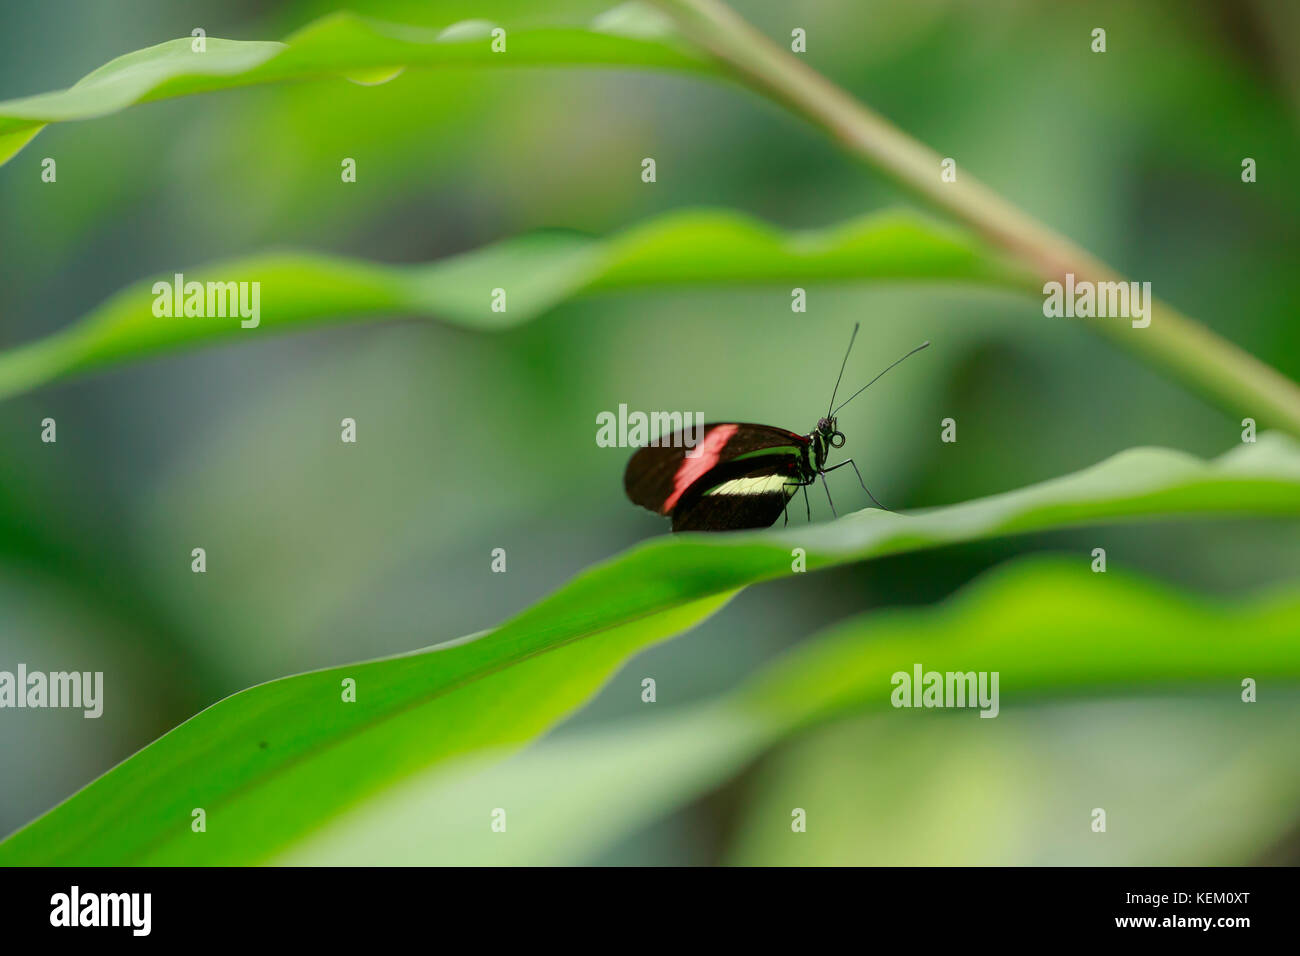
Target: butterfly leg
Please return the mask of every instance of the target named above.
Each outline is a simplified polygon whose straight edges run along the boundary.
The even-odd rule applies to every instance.
[[[801,485],[805,499],[807,521],[811,524],[811,513],[807,490],[808,483],[806,482]]]
[[[788,497],[787,495],[785,504],[783,504],[783,513],[784,515],[783,528],[788,526]],[[784,488],[801,487],[800,482],[789,482],[784,485]]]
[[[845,465],[851,465],[861,485],[876,506],[882,510],[888,511],[892,511],[877,500],[867,487],[861,476],[860,472],[853,459],[851,458],[823,470],[823,475],[827,472],[832,471]]]
[[[820,474],[825,488],[830,506],[834,517],[838,517],[829,489],[829,485],[826,479],[824,471]]]

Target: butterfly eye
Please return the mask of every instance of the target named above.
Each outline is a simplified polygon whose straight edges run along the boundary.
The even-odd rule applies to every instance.
[[[844,446],[846,442],[846,436],[841,432],[837,430],[832,433],[829,440],[829,444],[833,447],[838,449]]]

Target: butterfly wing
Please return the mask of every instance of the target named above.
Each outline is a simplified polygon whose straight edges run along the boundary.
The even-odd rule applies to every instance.
[[[799,486],[799,455],[788,452],[765,453],[720,464],[693,485],[681,498],[672,512],[673,531],[710,531],[761,528],[771,526],[785,509],[789,499]]]
[[[789,449],[795,456],[808,441],[801,435],[776,427],[744,423],[713,423],[704,426],[702,437],[683,431],[659,440],[661,445],[641,447],[632,457],[625,472],[625,490],[631,501],[661,515],[671,513],[691,487],[720,465],[739,457],[770,449]],[[695,448],[683,447],[683,437],[696,441]]]

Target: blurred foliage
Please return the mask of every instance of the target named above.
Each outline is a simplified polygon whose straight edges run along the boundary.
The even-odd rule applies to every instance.
[[[497,624],[599,558],[664,528],[622,499],[623,452],[594,447],[595,414],[614,408],[679,409],[806,430],[823,408],[848,327],[861,318],[865,331],[848,376],[865,379],[923,337],[936,347],[854,405],[840,423],[874,493],[895,508],[957,502],[1064,474],[1134,445],[1163,445],[1210,457],[1237,443],[1240,425],[1065,321],[1044,320],[1036,303],[993,290],[808,284],[809,313],[791,315],[788,290],[680,289],[564,303],[534,323],[492,335],[399,321],[177,355],[38,390],[0,405],[0,667],[105,669],[109,701],[100,721],[49,712],[0,715],[0,747],[19,769],[0,780],[0,831],[13,830],[215,699],[274,676],[402,651]],[[283,245],[389,263],[422,263],[546,227],[603,235],[683,206],[724,206],[788,229],[822,229],[905,200],[794,119],[748,93],[674,74],[448,70],[408,72],[375,88],[332,80],[159,102],[100,120],[51,126],[0,171],[0,349],[59,332],[137,278]],[[1286,172],[1300,161],[1296,67],[1284,43],[1285,2],[1034,4],[835,0],[792,13],[788,4],[747,0],[736,7],[774,38],[807,28],[810,63],[1029,210],[1292,377],[1300,377],[1294,265],[1300,255],[1300,196]],[[1076,773],[1107,766],[1128,815],[1157,820],[1176,794],[1185,826],[1152,829],[1132,859],[1200,862],[1247,858],[1296,821],[1293,788],[1256,777],[1274,827],[1240,837],[1252,807],[1235,785],[1239,766],[1266,762],[1269,742],[1294,729],[1294,705],[1264,696],[1249,714],[1231,717],[1200,699],[1052,706],[1031,721],[930,722],[885,740],[845,723],[790,742],[748,776],[619,843],[608,862],[790,861],[790,848],[762,826],[796,783],[839,793],[836,825],[796,851],[809,859],[917,859],[943,841],[982,862],[1095,862],[1056,815]],[[655,675],[665,711],[715,696],[820,625],[866,609],[938,601],[984,569],[1025,552],[1108,550],[1111,566],[1212,593],[1253,592],[1300,578],[1295,519],[1049,533],[873,561],[748,590],[689,637],[645,652],[550,741],[640,714],[639,677]],[[111,4],[61,0],[0,10],[0,98],[61,88],[116,56],[191,32],[251,41],[282,37],[335,8],[327,2]],[[365,14],[435,28],[467,18],[583,25],[605,5],[373,0]],[[996,847],[976,803],[953,808],[954,773],[1005,809]],[[943,773],[908,773],[910,741]],[[340,447],[337,421],[356,418],[360,444]],[[958,444],[937,442],[940,418],[959,419]],[[189,573],[190,548],[208,547],[208,574]],[[488,573],[491,548],[507,548],[510,573]],[[1090,54],[1088,32],[1106,26],[1110,51]],[[358,159],[358,183],[339,183],[341,157]],[[57,445],[38,442],[44,416],[59,420]],[[1241,157],[1259,161],[1259,182],[1240,183]],[[58,158],[58,184],[40,182],[42,157]],[[640,183],[641,157],[657,158],[658,183]]]

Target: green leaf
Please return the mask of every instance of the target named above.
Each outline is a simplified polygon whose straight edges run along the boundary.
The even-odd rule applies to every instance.
[[[593,694],[631,652],[695,625],[730,598],[724,594],[616,623],[554,599],[492,633],[490,639],[466,640],[407,655],[323,670],[258,685],[215,704],[157,740],[0,845],[0,866],[40,860],[44,865],[227,864],[258,861],[366,795],[420,769],[475,750],[520,744],[537,736]],[[191,813],[197,807],[206,811],[206,833],[191,832]],[[355,702],[343,701],[345,679],[355,680]]]
[[[482,756],[533,738],[588,697],[627,655],[696,623],[746,584],[792,574],[792,548],[805,548],[808,569],[999,535],[1151,517],[1202,515],[1300,515],[1300,448],[1282,435],[1264,436],[1209,463],[1169,450],[1135,449],[1072,475],[997,496],[909,515],[866,510],[828,524],[759,532],[663,536],[588,570],[528,611],[486,636],[449,647],[287,678],[247,690],[199,713],[0,845],[0,863],[231,863],[264,860],[386,786],[454,757]],[[796,722],[853,699],[852,670],[816,669],[799,687],[823,680],[825,686],[809,698],[772,694],[772,704]],[[207,833],[189,832],[189,813],[198,806],[208,813]],[[357,681],[357,703],[340,703],[340,682],[349,676]],[[1069,672],[1041,672],[1039,678],[1068,686]]]
[[[1119,572],[1092,574],[1086,560],[1027,559],[991,572],[938,606],[858,616],[805,643],[727,696],[668,715],[624,720],[617,726],[553,737],[494,765],[482,756],[413,779],[334,822],[275,863],[317,865],[571,864],[586,861],[613,841],[723,784],[767,749],[809,726],[854,713],[881,714],[860,747],[933,725],[935,713],[891,708],[892,675],[921,663],[926,671],[999,672],[999,714],[994,721],[979,719],[974,711],[949,711],[946,734],[984,739],[1038,722],[1015,711],[1067,696],[1086,697],[1197,691],[1228,702],[1239,701],[1241,675],[1251,675],[1280,703],[1281,682],[1300,684],[1300,643],[1293,638],[1300,615],[1300,585],[1263,599],[1227,603],[1194,598]],[[827,829],[826,801],[804,804],[811,782],[799,775],[801,799],[767,815],[765,831],[788,832],[789,805],[817,806],[819,829]],[[488,829],[488,810],[507,807],[509,840]],[[878,804],[885,791],[908,789],[892,775],[867,787]],[[951,840],[958,821],[940,819],[935,828]],[[1129,829],[1142,830],[1159,824],[1154,819],[1129,821]],[[792,847],[782,862],[809,862]],[[1276,758],[1283,740],[1276,733],[1269,738]],[[1275,812],[1272,827],[1285,827],[1289,819]]]
[[[116,58],[67,89],[0,102],[0,164],[6,162],[48,123],[100,118],[136,104],[200,93],[279,82],[346,77],[362,83],[382,82],[406,67],[444,67],[591,66],[714,71],[712,63],[665,36],[648,37],[643,30],[622,31],[618,21],[599,21],[589,29],[524,28],[507,30],[506,52],[492,52],[490,32],[494,24],[477,21],[454,25],[442,32],[372,20],[342,11],[314,21],[280,43],[206,38],[204,52],[195,52],[191,36],[172,40]]]
[[[155,317],[153,283],[174,283],[173,275],[155,276],[123,289],[76,324],[56,334],[0,354],[0,398],[15,395],[55,378],[164,351],[224,339],[249,341],[258,336],[343,319],[425,316],[476,329],[500,329],[530,320],[573,296],[645,287],[705,283],[797,283],[824,280],[961,280],[1025,289],[1023,272],[986,253],[966,235],[908,213],[876,214],[827,230],[787,233],[750,218],[724,211],[696,210],[663,215],[604,240],[555,231],[525,235],[430,264],[392,265],[306,253],[276,253],[220,262],[184,272],[186,282],[260,282],[258,325],[244,329],[239,318]],[[492,290],[506,290],[506,311],[492,311]]]

